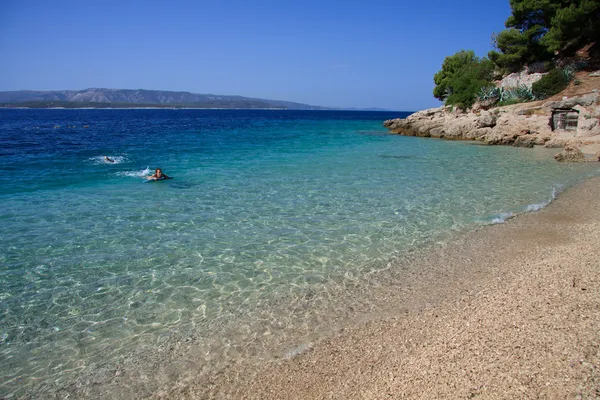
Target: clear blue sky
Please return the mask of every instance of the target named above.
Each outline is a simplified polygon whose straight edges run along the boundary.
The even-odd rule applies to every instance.
[[[309,0],[272,0],[120,1],[0,0],[0,90],[35,90],[80,89],[91,87],[179,90],[201,93],[228,94],[302,102],[316,105],[346,107],[379,107],[397,110],[416,110],[440,105],[432,96],[434,73],[439,70],[445,57],[463,49],[472,49],[481,57],[491,49],[490,35],[504,28],[504,22],[510,14],[508,0],[405,1],[369,0],[351,1]]]

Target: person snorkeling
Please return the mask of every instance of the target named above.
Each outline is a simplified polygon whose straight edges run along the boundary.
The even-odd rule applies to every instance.
[[[163,173],[161,169],[159,168],[158,168],[154,171],[156,172],[152,175],[147,177],[148,180],[157,180],[166,179],[170,179],[172,178]]]

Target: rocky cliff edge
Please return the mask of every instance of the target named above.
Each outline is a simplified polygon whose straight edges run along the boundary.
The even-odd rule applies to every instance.
[[[492,145],[508,145],[524,147],[542,146],[556,148],[568,147],[582,149],[586,159],[598,159],[600,153],[600,70],[592,74],[582,72],[578,77],[579,85],[572,85],[563,92],[545,101],[523,103],[486,110],[478,107],[466,112],[446,106],[419,111],[403,119],[386,120],[383,125],[393,133],[409,136],[440,138],[451,140],[476,140]],[[570,122],[565,126],[567,118]]]
[[[496,108],[489,110],[479,110],[468,112],[463,112],[447,107],[434,108],[417,112],[404,119],[394,119],[385,121],[383,125],[393,133],[409,136],[440,138],[455,140],[477,140],[493,145],[509,145],[527,147],[542,145],[546,147],[556,147],[594,145],[600,145],[600,97],[597,91],[587,94],[556,101],[526,103]],[[577,113],[577,127],[573,130],[557,129],[553,128],[553,114],[564,110]]]

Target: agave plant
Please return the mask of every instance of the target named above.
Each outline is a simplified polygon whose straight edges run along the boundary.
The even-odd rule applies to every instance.
[[[523,102],[532,101],[536,99],[530,87],[522,84],[514,87],[504,88],[501,93],[500,101],[505,102]]]
[[[495,86],[491,85],[489,86],[485,86],[480,89],[477,95],[478,102],[484,107],[490,107],[495,104],[500,100],[500,89]]]
[[[500,89],[495,86],[491,85],[489,86],[485,86],[481,88],[480,89],[478,93],[477,97],[479,101],[487,101],[500,98]]]

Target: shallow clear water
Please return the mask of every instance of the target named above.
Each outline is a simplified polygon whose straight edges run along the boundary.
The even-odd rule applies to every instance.
[[[538,209],[551,200],[557,191],[599,171],[594,164],[560,164],[551,159],[556,150],[480,146],[474,144],[388,135],[381,122],[402,113],[310,111],[174,110],[0,110],[0,355],[0,395],[24,392],[46,382],[67,382],[72,372],[91,368],[100,358],[105,364],[142,345],[150,345],[174,330],[202,331],[204,335],[218,334],[213,326],[226,326],[231,315],[249,313],[254,307],[274,302],[291,292],[338,285],[343,280],[383,267],[409,250],[447,239],[452,233],[502,221],[509,215]],[[159,166],[175,180],[146,183],[143,177]],[[103,161],[104,154],[115,160],[114,164]]]

